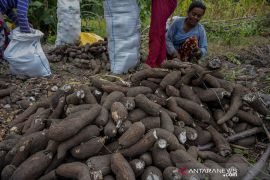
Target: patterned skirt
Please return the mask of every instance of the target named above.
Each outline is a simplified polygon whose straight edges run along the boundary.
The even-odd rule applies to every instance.
[[[191,62],[195,62],[193,63],[197,62],[198,59],[194,56],[194,50],[198,49],[198,39],[195,37],[190,37],[188,38],[181,44],[179,50],[178,48],[178,52],[180,56],[180,60],[185,62],[186,61]],[[167,55],[167,59],[171,60],[171,59],[175,58],[174,57],[168,54]]]
[[[0,58],[4,57],[3,56],[4,51],[8,45],[9,41],[8,37],[9,33],[8,28],[1,13],[0,14]]]
[[[194,60],[196,61],[198,59],[193,59],[196,58],[193,54],[195,49],[199,48],[198,47],[198,39],[195,37],[191,37],[187,39],[186,40],[181,46],[178,51],[180,55],[182,61],[188,61],[190,62]]]

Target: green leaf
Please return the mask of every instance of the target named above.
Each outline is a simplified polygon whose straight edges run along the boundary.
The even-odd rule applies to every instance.
[[[30,6],[37,8],[39,8],[43,7],[43,3],[38,1],[35,1],[31,3]]]

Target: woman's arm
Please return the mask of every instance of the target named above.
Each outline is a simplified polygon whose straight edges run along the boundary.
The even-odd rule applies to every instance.
[[[16,14],[14,13],[12,9],[11,9],[7,11],[6,14],[11,21],[12,19],[13,23],[15,23],[17,26],[18,24],[18,22]]]
[[[201,26],[199,33],[200,33],[199,36],[199,47],[203,57],[204,56],[206,55],[208,50],[208,46],[206,32],[203,26]]]
[[[25,33],[29,33],[31,32],[30,27],[28,20],[27,13],[28,13],[29,1],[27,0],[18,0],[17,9],[17,16],[18,24],[20,27],[20,31]]]
[[[178,23],[177,22],[179,21],[175,20],[171,25],[167,31],[166,34],[166,44],[167,52],[169,55],[173,55],[177,53],[178,53],[173,44],[173,39],[175,34],[177,30],[177,25]]]

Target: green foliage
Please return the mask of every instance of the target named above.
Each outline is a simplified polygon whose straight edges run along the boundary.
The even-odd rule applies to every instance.
[[[52,44],[54,44],[56,40],[56,35],[51,35],[47,37],[47,43]]]
[[[238,60],[237,59],[233,53],[228,52],[226,55],[226,56],[228,59],[228,61],[232,63],[237,65],[241,65],[241,62]]]
[[[82,31],[85,32],[93,32],[102,37],[106,37],[106,24],[104,19],[88,19],[84,18],[86,19],[82,19]]]
[[[206,12],[201,22],[205,27],[207,32],[208,40],[211,42],[219,43],[229,45],[233,45],[245,43],[243,41],[244,37],[252,36],[260,34],[262,30],[262,24],[261,26],[262,19],[269,10],[270,9],[269,5],[266,0],[218,0],[220,1],[212,0],[205,0],[207,8]],[[177,8],[174,13],[174,15],[181,16],[186,16],[188,8],[192,0],[185,0],[180,2]],[[250,18],[247,17],[259,16],[258,17]]]
[[[243,74],[243,69],[242,69],[238,67],[235,68],[231,70],[226,69],[225,71],[225,68],[222,72],[223,76],[224,74],[224,79],[228,81],[234,82],[238,76],[241,76],[239,75]]]
[[[93,19],[99,17],[97,18],[103,17],[103,4],[102,2],[104,1],[98,0],[81,0],[81,12],[82,18],[84,18]]]
[[[218,43],[221,41],[225,44],[230,45],[241,44],[242,39],[245,37],[253,36],[255,35],[259,35],[262,29],[260,25],[260,23],[262,19],[261,17],[255,17],[251,19],[247,18],[248,19],[238,19],[230,21],[213,22],[205,23],[204,24],[204,25],[208,34],[208,37],[209,41]]]
[[[150,13],[151,5],[151,1],[142,0],[138,0],[138,3],[141,11],[140,12],[140,17],[143,27],[145,24],[145,26],[149,24],[150,22],[151,11]]]
[[[231,19],[248,17],[251,16],[258,16],[263,15],[270,10],[269,2],[265,0],[205,0],[207,7],[206,13],[201,22],[206,28],[209,41],[218,43],[233,44],[241,43],[241,37],[251,36],[260,34],[262,27],[261,21],[256,18],[252,19],[231,21]],[[47,35],[54,35],[56,32],[57,18],[56,14],[57,4],[57,0],[37,0],[31,1],[28,14],[30,21],[34,27],[42,30]],[[82,30],[94,32],[105,37],[106,31],[103,10],[103,0],[81,0]],[[140,8],[140,16],[142,24],[142,29],[144,30],[150,25],[151,7],[151,0],[137,0]],[[178,6],[173,15],[182,16],[186,16],[187,10],[192,0],[183,0],[178,2]]]
[[[93,32],[103,37],[107,36],[106,35],[106,30],[104,17],[103,12],[104,12],[103,7],[103,2],[100,0],[81,0],[81,8],[82,26],[82,31],[85,32]]]
[[[28,15],[30,23],[34,26],[32,27],[42,30],[45,34],[46,35],[55,34],[56,32],[57,23],[56,8],[57,3],[53,0],[38,0],[34,1],[31,1],[29,7]]]

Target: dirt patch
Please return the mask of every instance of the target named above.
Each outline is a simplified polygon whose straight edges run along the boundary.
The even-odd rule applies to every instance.
[[[241,84],[254,90],[255,91],[259,91],[262,93],[270,94],[270,44],[264,44],[266,45],[253,46],[234,52],[229,50],[226,54],[218,55],[213,55],[206,60],[210,60],[213,58],[219,58],[222,63],[222,72],[224,75],[226,80],[232,81]]]

